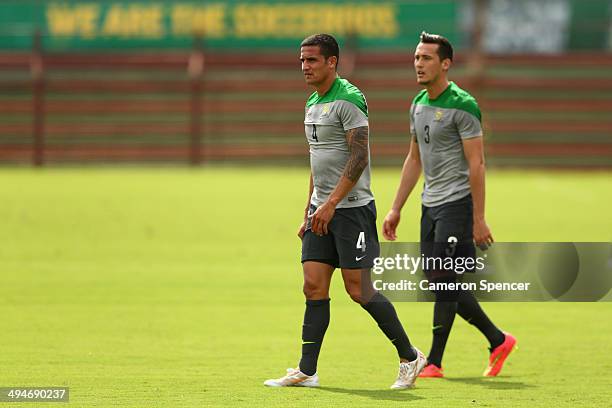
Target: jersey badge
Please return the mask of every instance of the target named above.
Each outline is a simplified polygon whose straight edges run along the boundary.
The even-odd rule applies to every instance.
[[[443,117],[443,111],[437,110],[435,113],[435,119],[433,119],[437,122],[441,121]]]
[[[330,108],[330,103],[327,103],[323,105],[322,113],[321,116],[325,116],[329,114]]]

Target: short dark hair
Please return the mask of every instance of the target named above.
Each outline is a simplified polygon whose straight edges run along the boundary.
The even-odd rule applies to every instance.
[[[420,34],[420,42],[430,44],[438,44],[439,46],[437,52],[441,60],[447,59],[453,60],[453,49],[448,39],[443,36],[435,34],[431,34],[424,31]]]
[[[332,56],[335,56],[339,61],[339,47],[337,42],[335,38],[328,34],[316,34],[308,37],[303,40],[300,46],[302,47],[307,46],[319,46],[320,50],[320,53],[324,56],[326,60]]]

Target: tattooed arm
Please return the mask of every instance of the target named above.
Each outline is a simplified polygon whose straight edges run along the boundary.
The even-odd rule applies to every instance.
[[[369,128],[364,126],[348,130],[346,136],[350,154],[343,173],[335,188],[329,196],[327,201],[319,207],[313,215],[312,220],[312,231],[316,234],[322,235],[328,233],[327,226],[333,217],[337,205],[351,190],[355,185],[369,162],[369,151],[368,144]]]
[[[367,167],[369,159],[368,142],[369,128],[366,126],[348,130],[346,134],[347,142],[349,147],[350,155],[345,168],[343,176],[352,182],[349,189],[339,198],[338,203],[346,195],[359,179],[364,169]],[[338,185],[334,191],[335,193],[338,189]],[[330,199],[335,194],[331,193]]]

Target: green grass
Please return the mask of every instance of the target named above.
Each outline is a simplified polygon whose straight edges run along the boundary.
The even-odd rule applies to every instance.
[[[489,303],[484,306],[497,324],[518,336],[520,347],[498,379],[481,378],[487,354],[485,340],[470,326],[457,320],[445,357],[446,380],[420,380],[415,390],[394,392],[387,389],[397,372],[394,351],[367,314],[349,300],[337,275],[332,283],[332,319],[320,360],[321,389],[266,389],[261,383],[297,363],[303,306],[298,239],[294,236],[305,203],[307,172],[300,168],[208,168],[197,170],[178,168],[79,168],[38,170],[1,168],[0,289],[0,386],[70,386],[71,407],[327,406],[530,407],[607,406],[612,362],[607,346],[612,335],[610,303]],[[562,173],[491,171],[488,176],[488,219],[497,241],[609,241],[612,237],[612,218],[608,215],[612,194],[611,173]],[[425,351],[429,348],[432,304],[398,303],[397,308],[413,342]],[[373,182],[381,219],[393,198],[399,169],[374,169]],[[413,196],[404,211],[399,239],[410,241],[418,239],[418,200]]]

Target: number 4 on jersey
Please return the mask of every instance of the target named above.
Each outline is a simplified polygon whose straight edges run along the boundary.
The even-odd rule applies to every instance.
[[[316,130],[316,126],[314,123],[312,126],[313,128],[311,136],[314,141],[318,142],[318,139]]]

